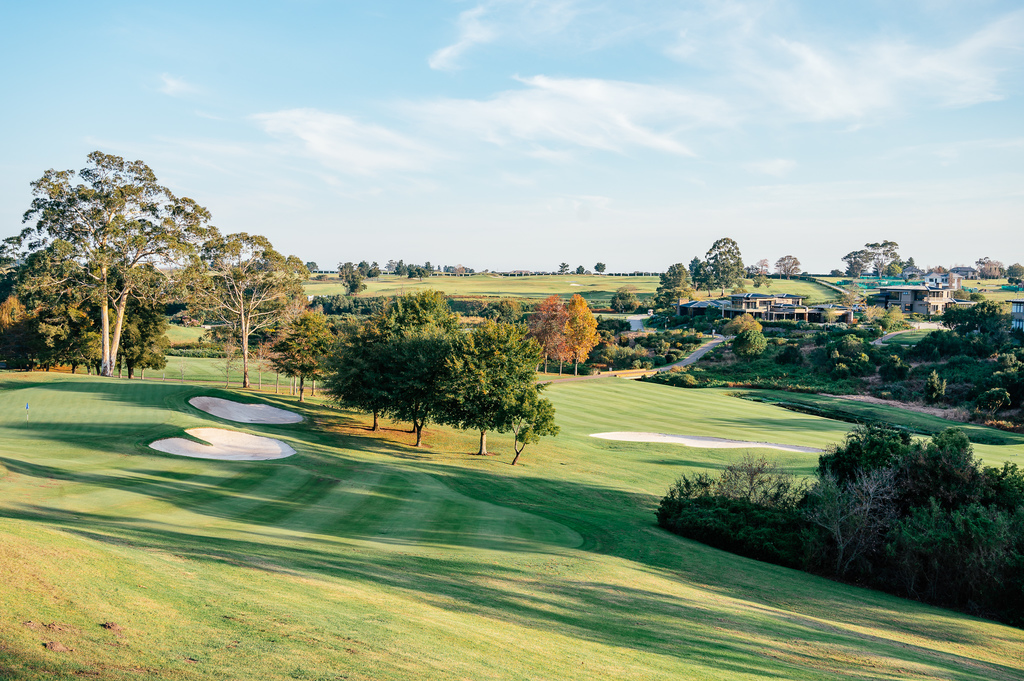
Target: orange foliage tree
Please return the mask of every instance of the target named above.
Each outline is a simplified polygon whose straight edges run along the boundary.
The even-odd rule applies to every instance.
[[[561,374],[561,365],[568,357],[565,346],[565,329],[568,318],[568,311],[565,305],[557,295],[552,295],[539,304],[529,321],[530,333],[538,342],[543,350],[544,360],[544,371],[547,372],[549,358],[559,359]]]
[[[599,340],[597,333],[597,322],[586,301],[578,294],[574,294],[566,306],[567,318],[564,329],[565,344],[569,360],[574,361],[574,375],[578,374],[578,364],[586,360],[589,356],[590,351],[596,346]]]

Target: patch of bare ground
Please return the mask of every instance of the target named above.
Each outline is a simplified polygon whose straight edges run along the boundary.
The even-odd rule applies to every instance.
[[[838,398],[874,404],[885,405],[956,421],[967,422],[969,418],[969,412],[962,408],[943,408],[920,404],[880,398],[868,395],[836,395]]]

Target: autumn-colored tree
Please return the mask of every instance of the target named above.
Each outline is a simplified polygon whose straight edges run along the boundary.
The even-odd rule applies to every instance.
[[[549,359],[564,359],[565,331],[565,326],[568,319],[568,312],[564,303],[557,295],[552,295],[543,301],[536,309],[529,321],[530,333],[538,342],[543,350],[544,360],[544,371],[547,372]]]
[[[565,345],[569,359],[574,362],[574,375],[578,375],[578,364],[586,360],[590,352],[597,344],[599,339],[596,332],[597,322],[586,301],[578,294],[574,294],[566,306],[567,318],[564,329]]]

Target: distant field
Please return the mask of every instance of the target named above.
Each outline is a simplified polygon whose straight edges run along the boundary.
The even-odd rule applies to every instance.
[[[850,425],[734,398],[729,391],[685,390],[615,379],[553,385],[547,392],[557,407],[561,436],[526,449],[521,466],[510,467],[508,436],[489,437],[495,457],[475,457],[476,434],[429,426],[424,450],[413,449],[401,423],[370,434],[366,417],[270,395],[264,401],[301,412],[308,420],[296,425],[244,427],[203,414],[186,403],[194,395],[207,393],[251,402],[255,395],[170,383],[0,372],[0,677],[23,679],[309,679],[724,679],[912,679],[972,681],[1021,678],[1024,631],[721,552],[663,531],[653,524],[658,500],[679,473],[720,469],[745,451],[597,440],[590,433],[623,430],[722,436],[822,447],[841,438]],[[146,445],[194,426],[226,427],[284,439],[298,451],[291,459],[259,463],[209,461],[162,455]],[[776,457],[796,474],[810,473],[818,455],[752,450]],[[1021,446],[989,447],[993,461],[1020,455]]]
[[[172,345],[195,342],[199,340],[206,330],[201,327],[186,327],[175,324],[169,324],[166,334]]]
[[[367,288],[361,296],[399,295],[404,293],[430,289],[442,291],[447,294],[471,297],[493,297],[542,298],[555,294],[567,298],[578,293],[591,303],[606,305],[619,287],[632,286],[639,297],[653,296],[659,284],[659,277],[618,277],[591,275],[562,275],[519,277],[500,277],[496,275],[480,274],[467,277],[452,277],[436,276],[421,280],[385,275],[376,280],[367,280]],[[835,299],[835,293],[812,282],[797,280],[771,280],[771,287],[755,289],[750,280],[745,280],[745,286],[749,292],[790,293],[807,296],[810,302],[825,302]],[[326,282],[309,281],[304,285],[307,295],[335,295],[344,293],[344,287],[334,277]]]

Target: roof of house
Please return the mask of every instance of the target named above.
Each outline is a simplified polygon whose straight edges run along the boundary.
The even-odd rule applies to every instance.
[[[726,303],[719,301],[700,300],[702,301],[692,301],[678,305],[681,308],[704,308],[713,306],[716,307],[723,307]]]

